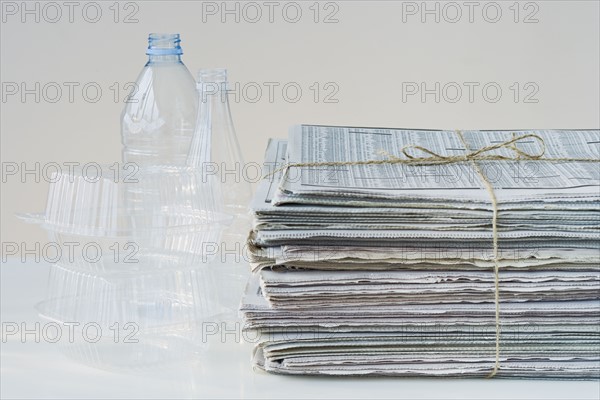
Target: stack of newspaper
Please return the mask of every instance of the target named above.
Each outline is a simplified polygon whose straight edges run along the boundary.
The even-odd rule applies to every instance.
[[[266,153],[267,177],[261,182],[252,206],[255,218],[249,245],[254,273],[242,304],[246,326],[256,337],[255,365],[268,371],[288,374],[438,376],[487,376],[493,371],[497,377],[596,378],[600,377],[600,130],[536,131],[436,131],[303,125],[292,128],[288,140],[270,140]],[[416,162],[392,162],[409,159]]]

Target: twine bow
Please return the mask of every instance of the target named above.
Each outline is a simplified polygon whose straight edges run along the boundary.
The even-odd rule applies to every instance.
[[[415,145],[406,145],[401,150],[402,154],[406,157],[406,160],[412,160],[411,163],[415,163],[419,162],[428,163],[434,161],[441,163],[449,163],[475,161],[494,161],[517,160],[534,160],[542,158],[546,150],[545,142],[541,137],[535,134],[526,134],[518,136],[513,133],[513,138],[507,141],[484,147],[478,150],[472,151],[462,155],[452,156],[447,156],[441,155],[421,146]],[[528,153],[516,147],[516,143],[528,138],[534,138],[540,146],[540,151],[536,154]],[[494,154],[485,154],[501,148],[506,148],[511,150],[516,154],[511,157]],[[429,155],[429,157],[416,157],[409,153],[408,149],[413,149],[421,151]],[[456,131],[463,144],[468,150],[468,148],[461,131]],[[385,154],[389,159],[396,160],[403,160],[392,155]]]

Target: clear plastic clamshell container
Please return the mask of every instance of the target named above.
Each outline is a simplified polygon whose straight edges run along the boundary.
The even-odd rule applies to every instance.
[[[138,271],[134,274],[127,270],[106,272],[93,272],[83,271],[77,267],[54,264],[51,268],[46,300],[36,306],[42,317],[64,328],[69,327],[69,338],[61,338],[59,343],[64,353],[78,361],[93,366],[108,369],[156,367],[174,361],[181,361],[197,355],[208,347],[204,327],[217,321],[220,310],[215,298],[215,289],[210,273],[204,267],[168,268],[162,270]]]
[[[218,186],[211,181],[214,177],[207,176],[198,169],[183,167],[164,166],[140,169],[135,175],[121,180],[115,180],[113,170],[103,169],[100,178],[97,173],[91,176],[80,170],[68,173],[55,173],[51,180],[45,213],[20,215],[26,221],[40,224],[48,233],[50,240],[61,254],[57,261],[66,261],[83,267],[102,270],[145,262],[150,267],[161,265],[165,257],[169,263],[174,260],[186,265],[209,262],[216,252],[206,251],[218,247],[222,230],[231,222],[231,218],[221,212],[221,204]]]
[[[214,324],[227,309],[217,297],[216,277],[220,272],[209,267],[218,247],[222,231],[232,221],[221,212],[222,201],[217,185],[198,168],[159,166],[141,169],[123,179],[115,179],[114,171],[108,167],[90,174],[83,170],[55,173],[51,180],[45,213],[22,215],[26,221],[40,224],[48,233],[50,242],[55,248],[46,300],[37,306],[43,318],[68,328],[70,337],[59,342],[64,351],[74,359],[93,366],[112,369],[162,366],[170,361],[179,361],[192,357],[207,347],[203,336],[205,324]],[[46,253],[46,261],[53,256]]]

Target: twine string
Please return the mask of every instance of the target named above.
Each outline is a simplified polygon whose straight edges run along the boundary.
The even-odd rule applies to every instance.
[[[499,287],[499,251],[497,223],[498,219],[498,202],[492,185],[489,181],[476,161],[472,160],[473,166],[485,187],[489,195],[492,207],[492,237],[493,249],[494,271],[494,292],[495,314],[495,360],[493,369],[485,378],[493,378],[497,373],[500,368],[500,353],[501,329]],[[513,139],[503,143],[501,143],[516,151],[516,157],[531,157],[531,155],[518,150],[515,145],[518,138],[513,133]],[[469,150],[468,144],[461,131],[456,131],[459,138],[467,150]],[[545,145],[543,145],[540,154],[536,158],[542,157],[545,152]],[[543,144],[543,140],[537,136]],[[471,154],[478,152],[472,152]]]

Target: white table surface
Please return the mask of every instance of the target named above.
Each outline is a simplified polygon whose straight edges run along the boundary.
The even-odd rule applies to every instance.
[[[235,343],[235,338],[223,344],[216,345],[201,358],[186,364],[171,367],[168,371],[153,371],[118,373],[88,367],[71,360],[58,351],[57,346],[50,343],[24,342],[11,336],[5,343],[1,343],[1,368],[0,385],[2,398],[266,398],[401,398],[436,399],[449,398],[472,399],[506,399],[510,398],[527,399],[600,399],[600,381],[559,381],[525,380],[369,378],[332,378],[279,376],[253,371],[250,362],[252,345]],[[10,261],[1,265],[1,322],[33,323],[40,320],[34,308],[35,304],[44,299],[48,268],[46,264],[25,264]]]

